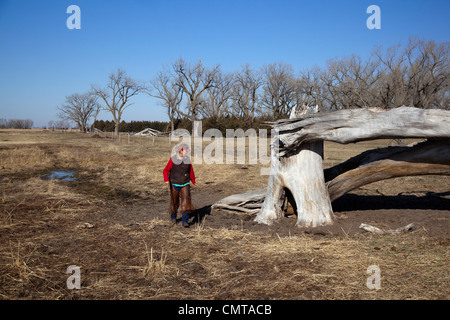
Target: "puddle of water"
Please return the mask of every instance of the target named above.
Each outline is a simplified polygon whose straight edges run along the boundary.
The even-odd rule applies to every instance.
[[[71,170],[53,170],[55,171],[51,171],[49,174],[43,175],[41,177],[42,179],[46,180],[50,180],[69,181],[74,181],[77,179],[73,176],[75,175],[75,171]]]

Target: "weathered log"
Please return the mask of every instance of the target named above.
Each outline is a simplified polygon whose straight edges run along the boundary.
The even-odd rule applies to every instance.
[[[246,193],[240,194],[235,194],[228,197],[222,199],[212,205],[212,209],[224,209],[228,210],[235,211],[245,212],[250,214],[259,212],[266,193],[266,188],[255,190]]]
[[[235,206],[231,205],[223,204],[221,204],[217,206],[213,206],[213,209],[223,209],[232,211],[236,212],[242,212],[250,214],[255,214],[260,211],[261,206],[260,204],[256,206],[255,207],[254,209],[250,209],[245,206],[247,205],[242,205],[240,204]]]
[[[414,224],[412,223],[405,226],[393,230],[383,229],[366,224],[363,223],[358,227],[368,232],[370,232],[376,234],[399,234],[408,232],[413,230],[414,226]]]
[[[420,142],[412,146],[394,147],[372,150],[366,152],[332,168],[325,170],[325,174],[330,200],[333,201],[350,191],[364,185],[378,181],[405,176],[432,175],[450,175],[450,140],[433,141]]]
[[[273,128],[279,131],[280,147],[280,156],[299,147],[306,142],[327,140],[344,144],[359,141],[387,138],[391,139],[402,138],[424,138],[433,139],[450,138],[450,111],[437,109],[422,109],[405,106],[388,110],[374,108],[342,110],[324,113],[302,115],[300,117],[277,121],[273,124]]]
[[[372,162],[388,158],[388,157],[398,153],[404,152],[406,150],[411,150],[411,146],[412,147],[420,143],[426,142],[428,140],[423,140],[420,142],[414,142],[406,146],[391,146],[383,148],[379,148],[368,150],[341,163],[329,168],[324,169],[324,174],[326,182],[328,182],[332,180],[338,176],[346,172]]]

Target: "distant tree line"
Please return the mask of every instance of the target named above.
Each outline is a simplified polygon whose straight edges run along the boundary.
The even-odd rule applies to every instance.
[[[209,128],[214,128],[220,130],[224,136],[227,129],[234,129],[239,128],[246,130],[251,128],[255,129],[262,128],[270,129],[268,122],[274,119],[271,117],[257,117],[254,122],[250,123],[244,117],[238,117],[226,116],[219,118],[202,118],[202,134]],[[151,121],[133,121],[129,122],[121,121],[119,125],[119,132],[131,132],[136,133],[148,128],[154,129],[163,132],[169,132],[171,127],[171,122]],[[93,123],[93,127],[105,132],[111,132],[115,131],[115,122],[112,120],[97,120]],[[186,129],[191,132],[192,130],[192,122],[188,119],[182,118],[184,119],[175,119],[174,124],[174,129]]]
[[[419,108],[450,108],[450,75],[449,56],[450,42],[437,43],[432,40],[423,40],[412,37],[406,45],[397,45],[384,49],[380,47],[374,49],[366,60],[357,55],[328,60],[324,68],[316,66],[296,72],[292,65],[280,62],[268,64],[258,70],[245,63],[237,72],[225,72],[220,65],[206,66],[201,59],[193,64],[181,58],[157,73],[148,84],[140,83],[127,76],[125,70],[119,69],[110,75],[106,86],[102,88],[92,86],[91,91],[82,95],[75,94],[67,97],[67,101],[61,108],[61,117],[67,117],[78,123],[81,130],[86,127],[88,121],[91,117],[95,119],[101,109],[109,111],[113,117],[115,132],[124,131],[138,131],[130,124],[123,124],[121,118],[125,109],[132,105],[131,100],[133,96],[143,93],[158,99],[166,110],[171,130],[181,127],[189,127],[188,122],[203,119],[203,130],[210,126],[223,130],[231,126],[246,127],[255,127],[267,121],[288,117],[294,106],[299,110],[316,106],[323,112],[335,110],[367,107],[392,108],[407,105]]]
[[[226,115],[226,116],[214,118],[213,117],[205,118],[200,119],[202,123],[201,130],[202,128],[202,135],[207,129],[213,128],[219,130],[226,137],[226,129],[242,129],[245,131],[249,129],[267,129],[269,136],[271,127],[269,122],[273,121],[273,116],[261,116],[255,117],[252,122],[248,121],[245,117],[239,116]],[[174,124],[174,129],[186,129],[190,132],[192,132],[192,128],[193,122],[185,117],[181,119],[175,119]],[[168,127],[172,124],[168,123]]]
[[[44,128],[51,130],[66,130],[71,128],[70,121],[66,119],[61,119],[63,120],[53,121],[53,120],[48,122],[48,124],[45,128],[45,125]],[[76,128],[77,127],[73,128],[76,129]]]
[[[119,125],[119,132],[139,132],[145,129],[149,128],[164,132],[168,131],[169,124],[168,122],[152,121],[133,121],[129,122],[121,121]],[[115,131],[115,122],[111,120],[112,121],[106,120],[97,120],[93,122],[93,127],[102,131],[106,132],[110,132]]]
[[[31,129],[33,126],[33,121],[28,119],[27,120],[17,119],[9,119],[11,120],[4,119],[0,119],[0,128],[5,129],[5,128],[16,129]]]

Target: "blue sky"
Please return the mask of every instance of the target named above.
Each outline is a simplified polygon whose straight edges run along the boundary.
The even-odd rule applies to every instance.
[[[398,43],[406,43],[411,36],[438,41],[450,41],[450,0],[413,1],[376,0],[260,1],[240,0],[175,1],[165,0],[53,0],[0,0],[0,118],[33,119],[35,127],[42,127],[52,120],[57,120],[56,108],[64,102],[66,96],[88,91],[92,85],[105,86],[109,74],[121,67],[135,80],[148,81],[160,70],[180,57],[190,62],[196,62],[201,58],[206,65],[220,64],[224,71],[238,71],[245,62],[257,69],[268,63],[281,62],[291,64],[296,72],[315,65],[324,66],[328,59],[356,54],[364,57],[369,55],[374,46],[388,47]],[[169,121],[158,100],[142,94],[133,99],[134,105],[125,111],[122,120],[150,120]],[[367,7],[374,4],[381,8],[381,30],[370,30],[366,27]],[[70,30],[66,27],[67,7],[73,4],[81,8],[81,30]],[[112,118],[107,112],[101,112],[98,118],[108,120]]]

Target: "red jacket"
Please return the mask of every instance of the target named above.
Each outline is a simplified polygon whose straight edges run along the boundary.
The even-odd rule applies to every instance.
[[[169,175],[171,170],[173,166],[173,163],[172,158],[170,158],[163,171],[164,181],[167,182],[169,181]],[[195,186],[196,183],[195,180],[195,176],[192,164],[190,166],[190,178],[192,182]]]

